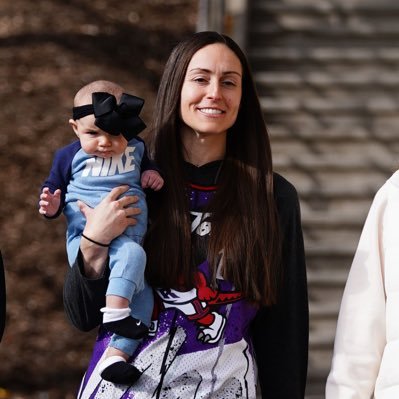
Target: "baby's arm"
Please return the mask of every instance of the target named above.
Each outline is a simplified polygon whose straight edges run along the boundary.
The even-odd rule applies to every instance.
[[[52,217],[58,212],[61,202],[61,190],[59,189],[55,190],[53,194],[48,187],[44,187],[40,196],[39,207],[39,213],[48,217]]]
[[[163,186],[164,184],[164,180],[159,173],[155,170],[146,170],[142,173],[141,178],[142,189],[149,188],[150,188],[156,191],[160,190]]]

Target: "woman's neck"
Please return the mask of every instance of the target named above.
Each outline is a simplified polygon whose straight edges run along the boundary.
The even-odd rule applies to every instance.
[[[226,134],[200,134],[192,130],[186,129],[182,131],[182,139],[184,151],[184,157],[186,161],[198,167],[214,161],[224,159],[226,148]]]

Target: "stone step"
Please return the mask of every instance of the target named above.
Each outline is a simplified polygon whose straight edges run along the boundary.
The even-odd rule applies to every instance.
[[[274,153],[274,165],[278,170],[293,168],[298,168],[304,171],[310,171],[314,170],[323,171],[338,172],[361,171],[368,172],[371,166],[381,170],[390,170],[393,162],[397,162],[397,158],[398,154],[391,154],[388,149],[381,149],[375,146],[376,152],[381,151],[373,155],[373,160],[365,153],[351,153],[340,154],[332,152],[318,154],[314,152],[310,152],[311,148],[306,151],[294,155],[289,153]]]
[[[331,363],[325,369],[321,370],[315,369],[311,367],[308,368],[308,375],[306,391],[305,395],[305,399],[325,399],[325,387],[326,379],[328,375],[330,369]]]
[[[326,171],[314,171],[310,173],[306,171],[302,171],[296,168],[287,170],[275,169],[290,181],[296,187],[301,201],[308,201],[320,203],[325,203],[326,201],[341,200],[353,200],[372,199],[377,191],[390,175],[384,170],[379,170],[371,167],[368,172],[344,171],[340,172]]]
[[[313,349],[323,350],[322,349],[328,350],[332,350],[334,341],[337,321],[336,317],[331,319],[317,320],[317,321],[310,319],[310,333],[309,337],[310,347]],[[336,306],[338,311],[339,305],[340,307],[341,298],[340,296],[339,301]]]
[[[317,286],[309,285],[308,290],[309,299],[310,331],[310,335],[312,338],[312,347],[319,348],[330,349],[333,335],[335,332],[335,326],[338,319],[338,315],[346,282],[346,278],[339,286]],[[313,298],[316,290],[322,290],[328,293],[329,291],[333,292],[330,297],[318,302]],[[329,300],[329,306],[325,301]],[[328,333],[329,330],[332,333]]]
[[[331,366],[332,352],[332,347],[330,350],[314,348],[310,350],[309,355],[308,378],[308,384],[312,383],[320,383],[325,382],[329,372]]]
[[[260,97],[260,104],[266,116],[275,114],[294,115],[309,114],[313,115],[322,114],[340,115],[367,114],[371,116],[377,115],[380,116],[397,116],[399,112],[399,102],[396,98],[396,95],[389,95],[389,94],[372,97],[363,98],[344,96],[340,98],[319,97],[307,98],[303,98],[298,90],[296,97],[278,97],[274,98],[268,97]]]
[[[327,244],[314,246],[305,246],[305,252],[307,258],[316,257],[333,257],[331,256],[338,257],[344,257],[351,258],[355,252],[356,245],[351,244],[349,245],[343,242],[338,246],[332,246]]]
[[[268,18],[260,15],[251,23],[251,35],[256,37],[256,43],[265,37],[283,36],[279,40],[287,40],[290,35],[300,34],[304,36],[312,34],[317,36],[311,39],[319,41],[324,38],[333,38],[338,39],[350,37],[352,40],[368,38],[377,39],[391,39],[397,37],[399,33],[399,28],[396,15],[382,14],[378,21],[374,15],[372,19],[363,18],[358,14],[353,18],[338,18],[331,24],[331,16],[327,13],[321,15],[317,12],[304,10],[302,15],[285,13],[280,17],[274,14]]]
[[[314,287],[320,287],[324,288],[335,287],[341,287],[345,285],[347,278],[347,271],[340,271],[316,272],[308,271],[307,276],[308,284],[310,289]]]
[[[352,200],[352,205],[347,209],[339,209],[339,207],[332,209],[329,207],[323,211],[313,210],[309,207],[306,207],[306,203],[302,202],[301,207],[301,212],[302,224],[304,228],[311,229],[314,235],[318,227],[321,231],[321,235],[327,228],[336,231],[340,228],[345,229],[349,228],[358,230],[363,226],[368,208],[360,207],[355,208],[354,202]]]
[[[307,252],[307,247],[305,246],[307,272],[312,275],[322,274],[326,276],[337,273],[340,274],[347,274],[349,271],[358,242],[351,245],[352,250],[347,255],[343,256],[331,256],[331,250],[328,255],[323,254],[319,256],[313,255]],[[361,228],[358,231],[360,237]]]
[[[397,90],[399,86],[399,75],[395,69],[391,67],[384,69],[375,65],[364,67],[361,69],[348,68],[344,71],[329,70],[324,68],[322,72],[318,71],[306,71],[299,74],[295,71],[286,71],[258,72],[254,74],[255,81],[258,89],[263,90],[267,93],[271,89],[273,89],[273,96],[276,96],[276,91],[293,90],[300,90],[302,95],[308,91],[318,89],[328,89],[334,92],[338,89],[346,88],[351,90],[355,89],[363,91],[382,89],[387,90]],[[323,96],[327,93],[323,91]]]
[[[259,61],[266,61],[269,65],[278,64],[283,66],[294,68],[299,65],[313,64],[324,70],[325,67],[338,64],[341,66],[354,64],[362,66],[367,65],[372,65],[377,63],[390,64],[396,65],[399,61],[399,48],[396,46],[389,46],[385,43],[379,47],[374,47],[370,45],[360,46],[354,46],[350,41],[348,47],[326,46],[315,46],[304,43],[300,48],[294,47],[278,47],[274,42],[269,46],[251,46],[247,52],[255,71]]]
[[[273,46],[281,47],[300,48],[307,49],[313,47],[333,47],[345,49],[359,48],[364,48],[368,46],[373,49],[381,46],[392,47],[396,46],[399,33],[399,28],[394,20],[391,24],[388,20],[386,25],[383,23],[366,25],[363,30],[356,26],[330,26],[326,23],[317,28],[313,28],[308,30],[300,29],[288,29],[273,22],[265,21],[261,24],[254,25],[249,32],[249,38],[252,48],[261,48],[265,46],[265,43],[273,43]],[[271,15],[273,21],[279,16],[277,15]],[[336,42],[339,41],[339,47]]]
[[[316,118],[310,115],[292,115],[288,118],[269,114],[265,116],[273,146],[275,142],[282,142],[294,140],[313,145],[319,143],[347,143],[350,145],[368,142],[372,145],[387,145],[398,144],[397,135],[397,131],[399,124],[399,115],[394,115],[386,116],[377,115],[365,122],[364,117],[356,115],[321,115]]]
[[[319,0],[316,2],[313,0],[287,0],[279,2],[266,2],[263,0],[252,0],[251,8],[254,16],[262,13],[279,12],[285,14],[291,12],[303,12],[308,13],[312,11],[325,14],[332,15],[339,12],[344,14],[348,13],[352,14],[371,13],[372,15],[385,14],[394,14],[399,13],[399,5],[397,2],[389,0],[382,0],[378,2],[371,0],[340,0],[336,1],[326,0]]]

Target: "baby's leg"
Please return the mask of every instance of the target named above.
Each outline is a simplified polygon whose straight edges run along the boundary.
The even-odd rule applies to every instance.
[[[125,338],[119,335],[114,334],[111,339],[110,344],[107,350],[105,359],[100,365],[100,374],[105,380],[122,384],[132,384],[140,378],[142,372],[133,365],[127,362],[129,358],[135,351],[141,340],[134,340]],[[144,289],[136,294],[133,298],[130,304],[132,317],[143,321],[146,325],[150,324],[154,302],[153,293],[146,281],[144,281]]]
[[[111,271],[109,284],[106,296],[106,307],[101,310],[104,311],[103,324],[106,329],[112,332],[125,337],[137,339],[141,338],[148,333],[148,326],[143,324],[140,318],[131,317],[131,310],[129,307],[132,301],[133,296],[139,293],[144,288],[144,272],[146,260],[146,254],[141,246],[126,236],[121,236],[114,240],[111,245],[109,253],[110,257],[110,265]]]
[[[131,310],[129,306],[130,305],[129,301],[125,298],[113,295],[107,295],[106,300],[106,307],[101,309],[103,313],[103,325],[105,329],[114,333],[128,338],[137,339],[143,338],[148,332],[148,326],[141,321],[142,320],[131,316]]]
[[[129,358],[134,352],[141,341],[128,339],[120,336],[114,335],[111,340],[110,345],[107,350],[105,359],[103,360],[99,366],[99,371],[102,378],[113,383],[131,385],[135,383],[141,376],[142,372],[133,365],[127,362]]]

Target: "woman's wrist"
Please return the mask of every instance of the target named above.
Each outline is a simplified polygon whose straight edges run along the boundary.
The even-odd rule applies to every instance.
[[[102,276],[107,262],[108,256],[108,246],[102,246],[95,243],[90,240],[86,239],[82,239],[80,244],[80,248],[82,256],[84,272],[85,276],[92,279],[98,278]],[[89,235],[85,233],[85,237],[89,237]]]
[[[92,243],[101,247],[109,247],[110,244],[108,242],[108,244],[97,241],[93,239],[82,233],[82,237],[86,240],[91,242]]]

